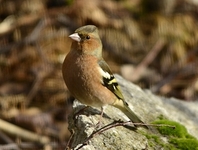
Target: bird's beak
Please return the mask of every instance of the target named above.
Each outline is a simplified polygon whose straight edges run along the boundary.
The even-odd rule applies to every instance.
[[[79,35],[77,34],[79,33],[75,33],[68,36],[70,37],[70,38],[76,41],[80,42],[81,39]]]

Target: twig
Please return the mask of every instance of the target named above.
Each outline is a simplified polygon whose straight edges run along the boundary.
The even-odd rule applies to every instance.
[[[159,127],[164,126],[169,127],[175,129],[175,126],[162,124],[158,125],[154,124],[150,124],[138,123],[134,123],[130,121],[122,122],[124,121],[117,120],[119,121],[115,121],[95,131],[93,131],[91,135],[85,139],[86,140],[82,143],[83,144],[76,149],[77,150],[78,150],[82,148],[83,146],[87,145],[87,142],[95,136],[95,135],[100,134],[105,131],[114,127],[123,126],[125,126],[131,124],[139,126],[141,125],[142,126],[154,126]]]
[[[194,62],[188,65],[182,67],[181,68],[179,64],[183,61],[190,57],[194,55],[196,55],[196,54],[198,51],[197,47],[196,49],[192,50],[187,54],[189,55],[186,55],[182,58],[180,60],[175,66],[174,64],[172,71],[173,69],[173,71],[169,73],[167,77],[166,77],[156,85],[155,84],[152,88],[151,86],[151,91],[155,93],[156,93],[157,91],[158,93],[161,88],[162,87],[166,84],[170,83],[175,77],[177,75],[181,72],[183,71],[186,72],[185,70],[189,68],[190,68],[190,65],[191,67],[193,63],[196,67],[197,61]]]
[[[8,149],[13,150],[20,150],[18,146],[16,145],[18,144],[12,143],[8,143],[10,144],[0,145],[0,150],[10,150]]]
[[[150,51],[148,54],[142,61],[135,69],[134,72],[130,78],[131,78],[131,81],[137,81],[142,73],[145,69],[155,58],[160,51],[164,47],[165,43],[165,40],[163,39],[159,39],[154,46]]]
[[[9,143],[6,145],[11,145],[9,149],[14,149],[19,150],[19,148],[17,144],[15,143],[14,142],[14,141],[1,131],[0,132],[0,136],[1,140],[2,140],[7,143]],[[3,149],[1,146],[0,149]],[[5,147],[5,149],[6,149],[6,148]],[[7,147],[7,149],[8,149],[8,148]]]
[[[70,148],[72,139],[75,133],[73,129],[72,128],[72,132],[67,143],[65,150],[69,150]]]
[[[39,37],[41,33],[42,29],[44,29],[44,28],[47,24],[47,23],[46,19],[41,19],[34,29],[31,33],[32,34],[30,34],[26,37],[24,41],[26,42],[24,43],[33,43],[37,41],[38,41]]]
[[[160,127],[164,126],[162,127],[167,127],[175,129],[175,126],[171,125],[163,124],[152,124],[138,123],[133,123],[131,124],[136,125],[139,126],[137,125],[145,126],[149,126]]]
[[[25,103],[26,108],[31,102],[34,97],[39,89],[39,87],[43,80],[43,77],[38,75],[37,76],[30,91],[27,96],[27,101],[26,99]]]
[[[0,54],[6,53],[13,49],[14,48],[18,47],[23,44],[26,43],[24,44],[29,44],[34,42],[38,40],[42,29],[47,25],[46,21],[42,19],[37,25],[31,33],[31,34],[26,37],[20,41],[12,43],[12,44],[5,46],[0,47]]]
[[[36,79],[35,79],[32,87],[30,91],[27,96],[27,101],[26,99],[25,103],[26,108],[31,102],[34,97],[40,88],[41,82],[42,84],[43,79],[51,73],[53,69],[52,65],[48,63],[46,65],[45,61],[40,67],[35,74],[36,75]]]
[[[48,137],[36,134],[32,132],[28,131],[16,126],[1,119],[0,120],[0,130],[4,131],[6,132],[20,137],[26,139],[36,142],[43,144],[47,144],[51,141],[50,140]]]
[[[53,70],[51,63],[50,63],[45,54],[40,47],[40,46],[37,42],[39,36],[42,29],[46,26],[49,21],[50,20],[45,19],[43,20],[41,20],[30,35],[26,38],[25,42],[27,43],[31,43],[35,45],[36,47],[36,49],[40,57],[43,62],[43,64],[42,64],[38,74],[36,72],[36,80],[35,80],[32,88],[27,97],[27,100],[25,104],[27,106],[29,105],[36,94],[40,87],[40,85],[45,77]],[[45,69],[46,68],[48,69]]]

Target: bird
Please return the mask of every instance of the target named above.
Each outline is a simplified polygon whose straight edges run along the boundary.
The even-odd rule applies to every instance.
[[[99,108],[103,111],[103,106],[110,105],[120,110],[133,122],[135,127],[141,126],[145,123],[140,120],[134,112],[130,109],[128,104],[125,100],[121,91],[120,87],[108,65],[105,61],[102,56],[102,44],[101,40],[99,36],[98,28],[94,25],[85,25],[75,30],[75,32],[69,36],[72,40],[71,48],[69,52],[66,56],[63,63],[62,68],[62,72],[63,78],[68,89],[72,96],[73,96],[79,101],[83,104],[87,105],[92,107]]]

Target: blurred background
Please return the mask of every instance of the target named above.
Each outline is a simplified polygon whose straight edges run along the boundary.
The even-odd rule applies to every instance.
[[[119,74],[128,80],[138,85],[144,89],[148,89],[158,95],[169,97],[174,97],[186,101],[198,101],[198,0],[162,0],[158,1],[154,0],[0,0],[0,118],[8,123],[33,133],[45,136],[51,141],[50,149],[64,149],[69,138],[67,119],[68,115],[71,111],[70,96],[63,80],[61,70],[63,60],[70,48],[71,40],[67,37],[78,27],[89,24],[93,24],[98,27],[103,44],[103,56],[111,68],[113,73]],[[25,149],[34,149],[43,148],[43,143],[24,138],[0,129],[0,148]]]

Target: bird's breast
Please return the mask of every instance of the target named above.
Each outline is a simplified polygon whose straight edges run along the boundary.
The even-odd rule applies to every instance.
[[[92,56],[86,55],[80,55],[68,54],[65,59],[64,63],[63,64],[63,70],[67,70],[68,71],[63,71],[63,76],[66,84],[68,88],[72,95],[82,103],[83,103],[90,106],[100,107],[104,105],[104,104],[101,100],[100,95],[97,95],[101,92],[95,91],[98,89],[94,89],[98,86],[104,87],[101,83],[101,79],[102,79],[98,69],[97,58]]]

